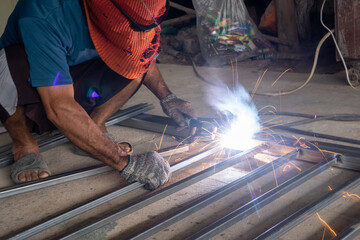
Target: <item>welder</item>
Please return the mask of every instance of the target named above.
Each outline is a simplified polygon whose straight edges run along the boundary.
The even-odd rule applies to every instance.
[[[129,143],[120,143],[108,134],[105,125],[106,120],[118,110],[143,84],[159,99],[164,112],[172,118],[181,126],[185,125],[184,118],[196,118],[196,114],[190,103],[178,98],[169,90],[160,73],[155,61],[159,48],[161,28],[160,24],[165,18],[169,9],[169,3],[165,0],[19,0],[9,19],[5,30],[0,40],[0,119],[8,131],[13,141],[13,153],[15,162],[11,167],[11,177],[15,183],[20,183],[45,178],[51,174],[31,133],[35,131],[39,134],[57,128],[78,148],[117,170],[129,182],[140,181],[149,189],[154,189],[167,182],[171,174],[169,164],[156,152],[139,155],[129,155]]]

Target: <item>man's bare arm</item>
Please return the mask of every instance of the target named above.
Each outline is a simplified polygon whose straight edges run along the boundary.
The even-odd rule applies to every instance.
[[[128,159],[125,152],[120,149],[118,145],[105,136],[99,128],[88,115],[85,111],[74,99],[74,94],[73,85],[60,85],[62,86],[50,87],[38,87],[37,89],[44,105],[48,118],[69,140],[82,149],[88,152],[96,158],[117,170],[121,170],[126,166]]]
[[[171,92],[167,86],[159,70],[155,61],[153,61],[147,74],[144,80],[143,84],[160,100],[171,94]]]

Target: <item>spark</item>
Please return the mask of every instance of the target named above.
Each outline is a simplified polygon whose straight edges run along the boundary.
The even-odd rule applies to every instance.
[[[301,172],[303,170],[292,162],[290,160],[289,162],[290,164],[294,166],[297,170]]]
[[[329,190],[332,191],[333,189],[328,185]]]
[[[289,68],[287,69],[283,72],[282,72],[278,78],[273,82],[272,86],[274,86],[281,77],[286,73],[290,71],[293,71],[291,70],[293,69]]]
[[[258,111],[261,112],[265,109],[270,108],[272,108],[275,112],[273,112],[274,114],[277,110],[276,107],[273,105],[267,105],[263,107]]]
[[[289,168],[290,168],[292,167],[288,164],[287,164],[283,167],[282,171],[284,172]]]
[[[158,150],[160,150],[162,144],[163,138],[165,134],[168,124],[166,124],[163,131],[160,141],[159,146],[157,149]]]
[[[343,192],[343,197],[346,198],[347,197],[357,199],[355,200],[360,201],[360,196],[356,194],[354,194],[347,192]]]
[[[324,227],[323,233],[322,240],[324,240],[325,235],[326,231],[326,227]]]
[[[329,226],[327,222],[322,219],[318,213],[316,213],[316,214],[319,219],[327,229],[329,229],[333,236],[337,236],[336,232]]]
[[[331,151],[325,150],[321,150],[321,152],[326,153],[328,153],[336,155],[344,155],[341,153],[339,153]]]
[[[251,94],[251,99],[253,99],[256,92],[261,83],[261,82],[265,75],[268,70],[267,68],[263,73],[258,79],[253,90]]]

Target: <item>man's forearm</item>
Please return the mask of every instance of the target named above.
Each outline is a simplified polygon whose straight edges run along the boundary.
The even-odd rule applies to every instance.
[[[77,146],[89,153],[96,158],[115,169],[120,170],[124,168],[127,163],[127,157],[121,157],[119,153],[119,146],[103,134],[99,128],[82,108],[75,100],[59,103],[47,110],[49,118],[67,138]]]
[[[155,60],[151,65],[149,70],[144,80],[143,84],[160,100],[167,96],[171,94],[171,92],[167,86],[158,68],[156,62],[155,64]]]

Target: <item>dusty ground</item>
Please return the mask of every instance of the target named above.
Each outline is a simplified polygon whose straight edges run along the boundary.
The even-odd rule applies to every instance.
[[[118,188],[123,182],[116,172],[91,177],[5,199],[0,199],[0,228],[1,236],[6,236],[12,232],[35,223],[64,211],[72,206],[82,203]],[[254,101],[258,109],[262,111],[283,111],[321,115],[341,113],[348,113],[359,114],[360,90],[353,90],[346,84],[344,71],[333,74],[316,74],[308,86],[294,94],[278,97],[255,96]],[[206,96],[209,91],[210,86],[196,78],[191,66],[160,64],[160,69],[171,90],[180,97],[192,102],[201,117],[216,117],[217,115]],[[262,63],[256,65],[248,63],[238,63],[237,68],[225,67],[220,69],[203,67],[198,70],[211,82],[220,81],[232,84],[232,82],[243,85],[247,90],[252,91],[259,77],[264,71]],[[90,158],[73,155],[71,144],[65,144],[43,153],[50,168],[54,174],[98,164],[98,162]],[[302,84],[309,74],[303,73],[286,73],[275,86],[270,86],[281,73],[277,67],[276,71],[270,69],[264,77],[257,90],[258,93],[271,92],[277,92],[283,89],[292,89]],[[298,128],[360,140],[360,131],[359,122],[337,122],[324,121],[305,125]],[[133,143],[137,152],[145,151],[149,145],[153,147],[155,143],[159,143],[161,135],[148,132],[116,126],[108,128],[110,132],[122,139]],[[33,238],[38,239],[48,238],[66,230],[89,218],[108,211],[145,192],[145,190],[138,190],[126,199],[120,199],[112,201],[83,215],[79,218],[61,224]],[[156,108],[148,113],[159,115],[163,114],[156,98],[147,89],[143,88],[125,105],[129,106],[144,102],[153,103]],[[123,230],[121,220],[87,236],[91,239],[116,238],[117,234]],[[0,169],[0,188],[12,185],[9,176],[9,167]],[[180,204],[196,189],[189,189],[183,193],[172,198],[172,204]],[[218,178],[200,184],[199,189],[210,189],[221,184]],[[271,121],[277,124],[285,123],[297,119],[291,118],[276,118]],[[0,134],[0,145],[11,142],[7,134]],[[164,146],[177,144],[172,138],[166,137]],[[145,218],[153,215],[150,211],[136,216]],[[160,204],[154,205],[153,209],[162,208]]]

